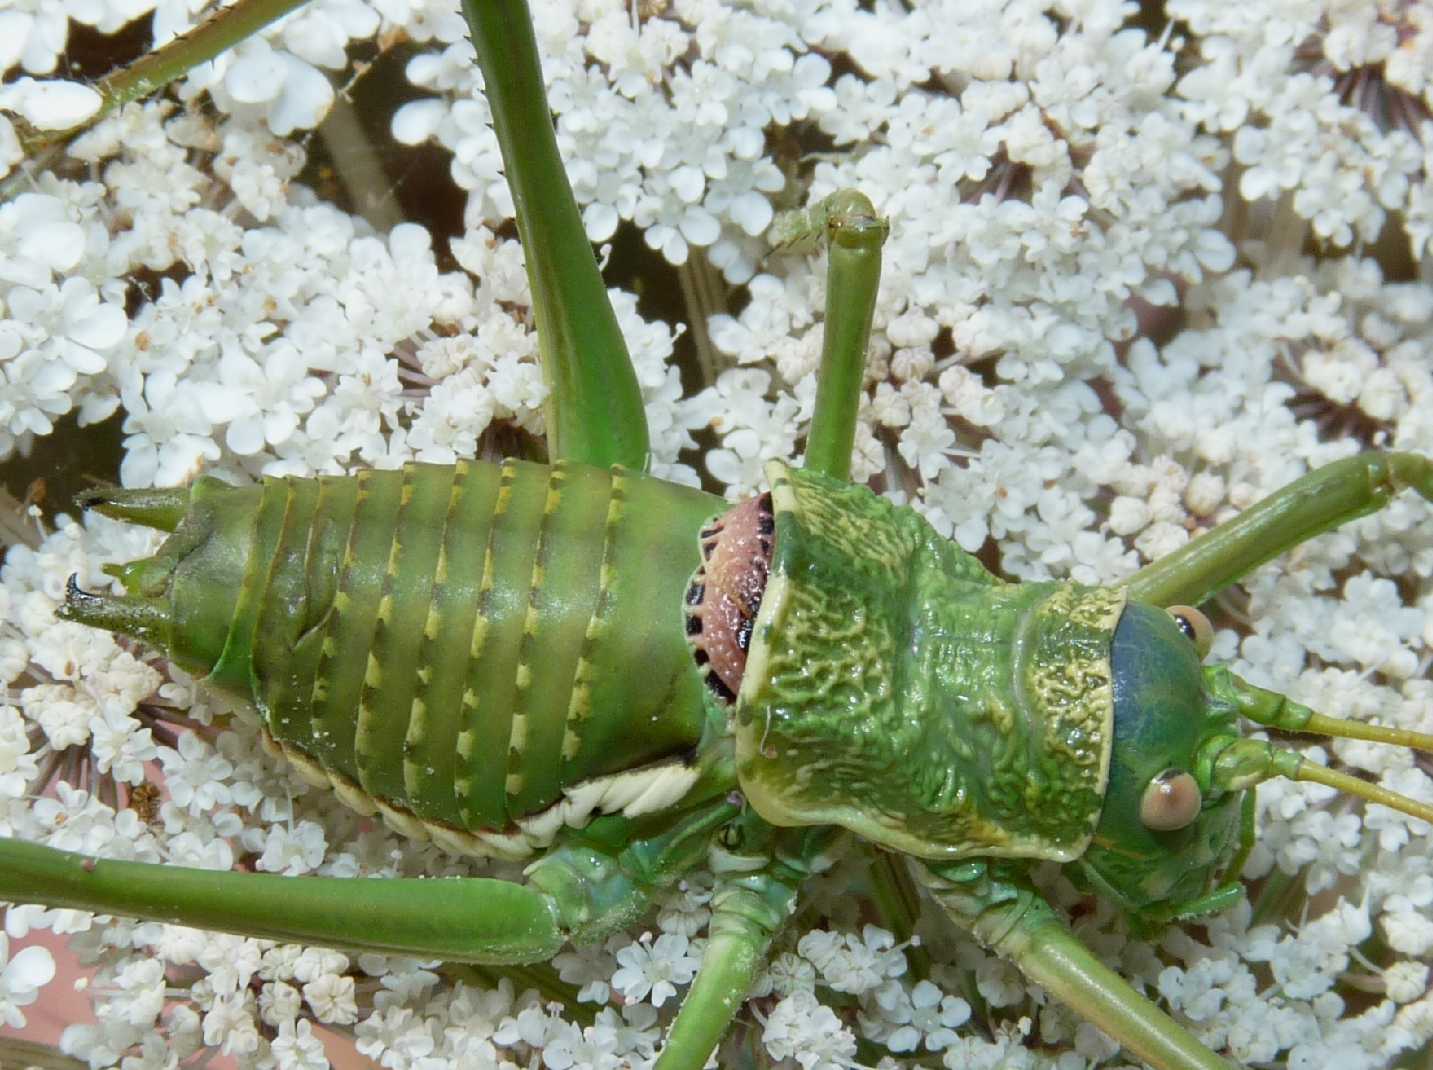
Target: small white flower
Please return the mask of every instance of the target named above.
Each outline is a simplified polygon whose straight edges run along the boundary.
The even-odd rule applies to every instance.
[[[357,1020],[354,978],[330,973],[318,977],[304,984],[302,988],[304,999],[312,1009],[318,1021],[338,1025],[351,1024]]]
[[[226,69],[221,81],[211,86],[221,106],[228,110],[250,109],[262,115],[273,133],[282,137],[296,130],[311,130],[318,126],[332,105],[334,94],[332,85],[323,73],[291,52],[272,48],[263,38],[252,38],[215,64]]]
[[[233,764],[206,744],[195,732],[184,732],[179,735],[177,750],[167,747],[158,747],[158,756],[165,769],[165,784],[173,803],[197,814],[232,802],[232,791],[226,782],[234,771]]]
[[[313,871],[322,863],[327,845],[323,828],[313,821],[303,820],[291,829],[278,825],[270,826],[262,842],[262,853],[255,867],[261,870],[294,876]]]
[[[292,1070],[328,1070],[330,1065],[321,1039],[313,1034],[311,1023],[306,1019],[281,1021],[278,1032],[271,1045],[271,1050],[279,1065]]]
[[[1383,971],[1385,990],[1389,998],[1400,1004],[1410,1003],[1423,997],[1428,991],[1429,966],[1425,963],[1405,960],[1393,964]]]
[[[428,1022],[409,1007],[389,1007],[375,1012],[356,1026],[357,1049],[361,1053],[381,1061],[388,1066],[407,1066],[414,1060],[432,1054],[436,1046]]]
[[[1013,966],[1004,960],[994,957],[985,957],[976,971],[976,984],[981,996],[993,1006],[1008,1006],[1023,1000],[1026,994],[1026,986],[1023,978]]]
[[[102,772],[111,772],[116,779],[132,784],[139,784],[144,778],[144,764],[159,757],[149,728],[142,728],[116,703],[106,702],[99,715],[90,719],[91,747],[98,769]]]
[[[36,756],[30,752],[29,741],[20,711],[15,706],[0,706],[0,798],[19,799],[26,793],[28,783],[37,773]]]
[[[936,985],[927,980],[921,980],[906,993],[902,986],[894,985],[903,995],[891,1005],[881,1004],[888,1020],[898,1023],[898,1027],[885,1041],[887,1047],[896,1052],[916,1051],[922,1044],[930,1051],[940,1051],[954,1043],[958,1037],[954,1030],[969,1020],[971,1011],[967,1002],[961,998],[944,994]]]
[[[830,1008],[819,1003],[812,992],[801,988],[783,999],[773,1008],[764,1025],[762,1039],[769,1054],[776,1059],[793,1058],[806,1070],[845,1070],[856,1053],[856,1039]]]
[[[273,981],[264,984],[260,992],[259,1001],[259,1010],[261,1019],[270,1026],[276,1028],[285,1022],[291,1022],[297,1017],[301,1004],[301,998],[298,988],[281,981]]]
[[[99,110],[102,102],[100,95],[93,88],[79,83],[60,80],[39,81],[28,77],[19,79],[0,88],[0,106],[18,113],[39,130],[63,130],[81,123]]]
[[[0,932],[0,1022],[15,1030],[25,1026],[26,1018],[19,1008],[30,1005],[38,998],[39,990],[49,983],[55,975],[55,962],[48,949],[37,946],[26,947],[11,957],[8,936]]]
[[[151,1028],[165,1006],[167,981],[164,962],[156,959],[129,962],[114,975],[114,987],[117,993],[110,1005],[111,1013],[117,1015],[130,1025],[141,1028]]]
[[[618,950],[615,956],[620,968],[612,975],[612,987],[629,1000],[649,1000],[653,1006],[659,1007],[676,993],[676,986],[690,983],[699,965],[699,959],[691,954],[688,937],[680,933],[663,933],[654,940],[646,933],[640,940]]]

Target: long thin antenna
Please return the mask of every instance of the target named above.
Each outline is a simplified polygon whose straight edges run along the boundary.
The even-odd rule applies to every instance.
[[[1280,694],[1251,684],[1222,666],[1209,666],[1204,669],[1205,681],[1212,698],[1233,706],[1240,715],[1256,723],[1285,731],[1317,734],[1330,737],[1364,740],[1401,746],[1425,752],[1433,752],[1433,735],[1400,728],[1325,716]]]
[[[1288,730],[1314,733],[1332,737],[1363,740],[1398,745],[1425,752],[1433,752],[1433,735],[1388,726],[1328,717],[1310,710],[1304,726]]]
[[[1278,776],[1297,781],[1319,783],[1433,824],[1433,806],[1421,802],[1350,775],[1334,771],[1311,761],[1300,753],[1262,740],[1236,739],[1220,751],[1214,759],[1211,780],[1216,787],[1226,790],[1239,790]]]
[[[1338,772],[1305,759],[1301,761],[1295,780],[1318,783],[1331,787],[1343,793],[1357,796],[1371,802],[1378,803],[1433,824],[1433,807],[1353,776]]]

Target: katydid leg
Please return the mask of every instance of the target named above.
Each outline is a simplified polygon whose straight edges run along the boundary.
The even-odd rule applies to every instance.
[[[990,947],[1000,955],[1014,962],[1026,977],[1042,986],[1050,995],[1121,1043],[1128,1051],[1160,1070],[1230,1070],[1231,1064],[1205,1047],[1199,1040],[1132,987],[1084,946],[1042,900],[1036,899],[1024,910],[1013,904],[994,907],[980,928],[1005,928],[1004,936]]]
[[[1240,514],[1136,573],[1127,584],[1131,598],[1159,605],[1182,603],[1197,605],[1258,566],[1318,534],[1383,508],[1400,491],[1409,487],[1433,502],[1433,460],[1416,454],[1369,452],[1335,462],[1309,473]]]
[[[881,269],[881,249],[889,231],[886,222],[877,215],[869,199],[855,190],[840,190],[774,230],[777,243],[795,246],[823,236],[828,249],[828,264],[823,347],[814,412],[807,443],[805,467],[839,480],[849,477],[856,422],[862,392],[864,368]]]
[[[0,902],[33,903],[142,918],[267,939],[482,964],[532,963],[548,960],[567,943],[593,943],[632,923],[652,906],[652,892],[672,882],[703,858],[712,832],[733,816],[736,808],[723,802],[691,812],[663,833],[612,851],[580,843],[556,848],[529,867],[527,883],[485,878],[363,880],[218,871],[93,858],[19,840],[0,839]]]
[[[1159,1070],[1231,1070],[1231,1064],[1215,1054],[1088,950],[1037,892],[1017,878],[1005,879],[990,874],[985,863],[976,862],[937,867],[915,866],[916,874],[955,923],[966,929],[989,950],[1014,963],[1026,977],[1042,986],[1051,996],[1119,1042],[1127,1050]]]
[[[403,954],[454,961],[500,964],[536,962],[551,958],[565,944],[560,905],[550,896],[529,886],[496,879],[402,879],[364,880],[227,872],[92,858],[23,841],[0,839],[0,900],[109,913],[287,942],[319,944],[348,950]]]
[[[656,1070],[700,1070],[728,1028],[764,964],[770,944],[788,918],[795,901],[799,880],[784,879],[769,872],[760,872],[720,886],[714,896],[708,942],[697,977],[682,1004],[670,1030]]]
[[[835,835],[830,829],[807,829],[784,837],[787,842],[794,840],[795,849],[761,863],[748,856],[728,856],[725,865],[719,853],[714,853],[713,864],[719,875],[713,896],[709,938],[699,971],[669,1031],[655,1070],[700,1070],[728,1028],[766,960],[771,943],[794,911],[799,886],[814,872],[824,867],[822,860]],[[749,829],[760,822],[748,813],[746,825]]]
[[[648,461],[648,437],[639,385],[561,160],[544,87],[531,18],[525,0],[464,0],[463,11],[476,49],[513,200],[531,288],[544,377],[550,391],[545,408],[551,460],[567,459],[602,467],[619,464],[641,471]]]

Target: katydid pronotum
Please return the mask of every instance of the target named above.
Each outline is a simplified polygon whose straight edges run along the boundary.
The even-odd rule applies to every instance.
[[[273,748],[352,805],[453,851],[537,858],[524,885],[480,879],[373,885],[152,869],[6,842],[0,895],[280,937],[486,963],[541,962],[567,942],[596,942],[645,913],[655,893],[701,865],[718,875],[705,963],[667,1039],[661,1067],[701,1066],[727,1026],[809,876],[826,868],[849,834],[911,859],[888,879],[918,879],[951,918],[1141,1057],[1163,1068],[1225,1065],[1076,943],[1027,878],[1033,860],[1068,862],[1079,881],[1149,927],[1218,910],[1238,898],[1237,873],[1252,840],[1252,784],[1274,775],[1318,780],[1428,820],[1429,808],[1237,735],[1235,720],[1428,749],[1429,737],[1329,720],[1213,668],[1198,668],[1206,626],[1197,611],[1144,609],[1200,601],[1310,535],[1381,507],[1402,486],[1433,498],[1433,466],[1414,454],[1363,455],[1324,468],[1111,589],[999,582],[912,513],[846,485],[884,226],[859,194],[832,196],[804,219],[829,245],[827,343],[804,469],[771,466],[769,495],[737,507],[649,479],[640,399],[551,140],[530,31],[521,5],[473,3],[468,10],[519,211],[548,381],[551,467],[473,464],[229,490],[206,480],[180,491],[96,492],[99,510],[175,533],[158,556],[119,570],[127,597],[70,592],[69,618],[136,635],[259,707]],[[631,681],[663,681],[634,700]]]

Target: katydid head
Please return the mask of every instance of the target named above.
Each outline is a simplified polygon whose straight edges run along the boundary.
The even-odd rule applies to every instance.
[[[1197,611],[1182,611],[1178,617],[1158,607],[1131,601],[1123,613],[1111,646],[1115,713],[1110,769],[1100,821],[1094,839],[1078,865],[1089,882],[1131,912],[1159,911],[1167,904],[1189,903],[1205,895],[1217,870],[1227,861],[1237,839],[1241,806],[1238,793],[1214,789],[1204,757],[1210,747],[1238,737],[1237,715],[1231,708],[1208,702],[1198,644],[1208,624]]]
[[[1275,776],[1317,781],[1430,821],[1433,808],[1314,764],[1294,751],[1241,735],[1241,720],[1285,730],[1376,740],[1427,750],[1433,747],[1433,738],[1406,731],[1326,718],[1276,693],[1252,686],[1221,666],[1201,666],[1211,633],[1204,615],[1187,607],[1159,608],[1132,601],[1124,611],[1110,651],[1115,684],[1115,717],[1109,780],[1099,828],[1079,867],[1088,881],[1137,916],[1151,921],[1187,913],[1192,905],[1210,901],[1210,889],[1222,870],[1225,882],[1237,881],[1238,873],[1228,872],[1240,841],[1240,822],[1255,784]]]

